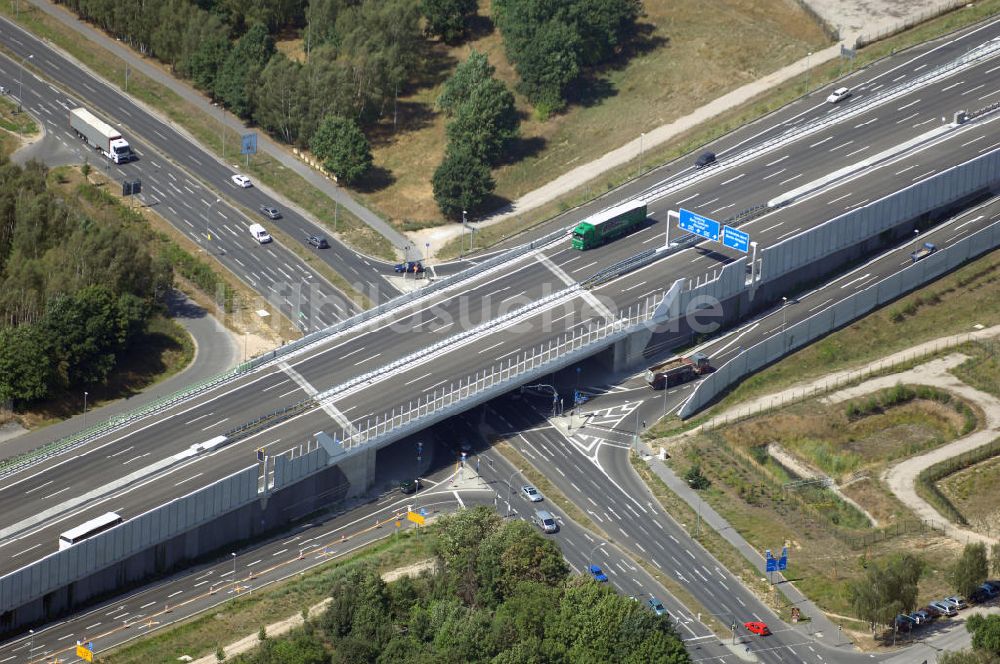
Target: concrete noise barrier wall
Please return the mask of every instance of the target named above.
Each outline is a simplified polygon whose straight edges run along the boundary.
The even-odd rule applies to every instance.
[[[891,301],[931,281],[968,261],[1000,246],[1000,222],[985,228],[851,296],[743,351],[699,382],[678,413],[681,418],[689,417],[705,407],[732,384],[805,345]]]
[[[121,561],[148,548],[194,528],[257,499],[259,468],[254,465],[199,490],[176,499],[129,520],[118,526],[64,550],[53,553],[25,567],[0,577],[0,612],[8,611],[85,577],[96,571]]]
[[[1000,179],[1000,150],[994,150],[877,201],[823,223],[809,230],[768,247],[762,251],[761,282],[768,282],[779,278],[783,275],[872,238],[905,222],[942,207],[996,184]]]

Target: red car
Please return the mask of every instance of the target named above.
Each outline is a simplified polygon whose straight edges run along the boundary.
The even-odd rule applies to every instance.
[[[745,622],[744,625],[747,630],[755,634],[762,636],[766,636],[772,633],[771,632],[765,622],[752,621],[750,622]]]

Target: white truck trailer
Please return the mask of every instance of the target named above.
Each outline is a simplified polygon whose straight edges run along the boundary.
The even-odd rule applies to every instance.
[[[98,150],[107,158],[117,164],[126,163],[135,158],[130,146],[117,130],[101,120],[84,108],[77,108],[70,111],[70,126],[77,135],[86,141],[89,145]]]

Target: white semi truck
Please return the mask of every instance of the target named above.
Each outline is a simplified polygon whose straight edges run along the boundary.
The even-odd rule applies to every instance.
[[[117,164],[126,163],[135,158],[130,146],[117,130],[101,120],[84,108],[77,108],[70,111],[70,126],[78,136],[85,140],[89,145],[98,150],[106,157]]]

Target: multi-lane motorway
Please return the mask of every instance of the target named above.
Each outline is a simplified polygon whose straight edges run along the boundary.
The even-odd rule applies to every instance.
[[[572,284],[614,261],[664,242],[666,210],[684,206],[720,219],[916,137],[950,119],[957,109],[971,110],[1000,99],[995,58],[958,71],[920,88],[904,90],[874,108],[865,108],[866,99],[928,72],[961,49],[990,38],[997,27],[991,25],[940,48],[902,57],[900,63],[859,80],[852,98],[835,109],[848,117],[752,158],[736,159],[738,152],[791,128],[828,117],[833,108],[823,103],[776,115],[718,153],[728,158],[681,187],[675,176],[657,171],[633,186],[651,200],[652,221],[645,229],[607,247],[583,253],[570,250],[565,240],[398,311],[363,331],[333,338],[299,355],[213,391],[198,400],[179,406],[12,477],[0,491],[0,548],[5,552],[0,574],[54,550],[58,532],[108,509],[130,516],[252,463],[252,450],[263,445],[276,453],[295,446],[316,431],[362,423],[440,388],[455,377],[469,375],[586,325],[594,318],[657,296],[677,278],[703,279],[736,256],[717,247],[687,250],[541,312],[528,326],[494,330],[474,343],[458,345],[427,363],[416,364],[370,386],[333,400],[329,409],[311,411],[263,433],[219,451],[115,488],[114,480],[149,467],[188,446],[220,434],[250,418],[306,398],[404,356],[436,340],[474,326]],[[133,120],[142,159],[121,169],[120,177],[132,177],[131,169],[147,168],[142,179],[170,219],[207,244],[226,242],[219,257],[245,278],[268,270],[245,270],[250,261],[271,265],[270,275],[293,276],[294,253],[273,249],[238,244],[239,230],[227,227],[229,214],[239,217],[240,210],[212,198],[228,185],[231,169],[196,150],[196,146],[107,86],[53,59],[60,56],[47,52],[31,62],[60,85],[84,85],[88,104],[115,117],[137,113],[143,120]],[[999,146],[989,120],[958,128],[920,147],[744,226],[763,247]],[[80,100],[39,82],[25,88],[25,102],[53,132],[64,131],[57,120]],[[976,219],[953,223],[938,243],[945,247],[966,232],[995,221],[992,210]],[[251,210],[268,199],[255,189],[226,191],[225,198]],[[357,275],[382,283],[380,267],[352,257]],[[643,520],[633,503],[624,501],[625,513],[635,512],[629,527],[641,549]],[[285,214],[292,236],[311,227],[289,209]],[[0,59],[0,76],[9,84],[17,74],[18,63]],[[598,482],[584,463],[568,483]],[[16,31],[21,58],[37,46]],[[858,288],[878,276],[871,271],[842,288]],[[705,605],[737,610],[706,594]],[[344,316],[330,313],[312,326],[321,326]],[[899,269],[899,261],[880,263],[879,270]],[[97,485],[107,489],[101,497],[87,497]],[[836,298],[812,301],[815,310]],[[719,357],[734,348],[720,342]],[[758,335],[773,327],[757,325]]]
[[[101,460],[111,458],[135,467],[146,466],[262,414],[299,401],[408,354],[433,340],[466,328],[580,279],[619,257],[663,241],[664,221],[658,221],[632,236],[598,250],[582,253],[569,249],[565,241],[436,295],[413,309],[399,311],[373,329],[332,339],[297,357],[212,392],[207,397],[97,441],[74,454],[72,465],[58,458],[15,479],[0,492],[8,528],[57,505],[69,505],[90,489],[79,480],[81,467],[87,466],[90,481],[119,473]],[[595,299],[618,310],[657,295],[677,278],[702,278],[732,258],[716,246],[711,251],[687,250],[559,305],[536,316],[530,326],[496,330],[489,338],[456,347],[434,358],[433,365],[418,363],[332,402],[333,409],[311,411],[255,438],[174,470],[173,481],[183,480],[186,491],[247,464],[249,445],[264,445],[276,451],[295,446],[317,430],[346,427],[348,420],[357,426],[435,390],[454,377],[470,375],[527,348],[536,347],[603,314]],[[863,112],[796,143],[727,168],[725,163],[651,205],[655,218],[669,208],[701,201],[707,214],[725,204],[737,210],[787,190],[791,186],[819,178],[830,169],[841,167],[869,154],[913,138],[951,107],[940,100],[940,90],[957,84],[946,80],[902,94],[891,102]],[[991,124],[988,120],[954,129],[933,144],[880,165],[877,169],[763,217],[745,227],[759,244],[768,245],[828,218],[996,146],[991,138]],[[962,85],[983,89],[993,60],[957,72]],[[900,123],[883,119],[914,107],[924,96],[926,112],[939,116]],[[37,555],[49,549],[42,539],[14,544],[9,540],[0,544]],[[50,527],[58,529],[80,515],[64,510]],[[801,175],[780,179],[789,168]],[[852,103],[862,103],[865,92],[861,90]],[[709,192],[717,192],[722,201],[709,200]],[[152,499],[152,492],[142,491],[143,500]]]

